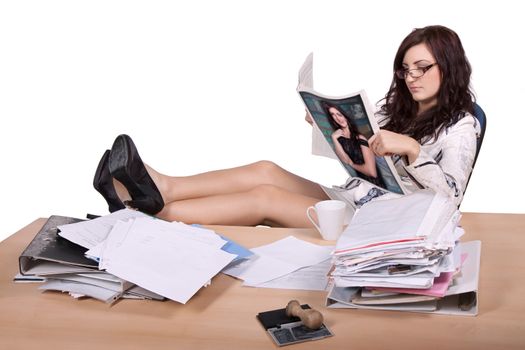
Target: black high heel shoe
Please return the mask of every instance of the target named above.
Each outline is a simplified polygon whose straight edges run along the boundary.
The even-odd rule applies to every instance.
[[[119,198],[115,190],[110,172],[108,163],[110,154],[110,150],[106,150],[99,162],[99,163],[94,176],[93,183],[94,188],[104,197],[109,206],[109,210],[111,213],[125,208],[125,206]]]
[[[137,209],[151,215],[154,215],[161,211],[164,206],[164,202],[160,192],[152,179],[149,175],[138,153],[138,151],[131,138],[127,135],[118,135],[115,140],[110,153],[109,160],[109,168],[111,175],[125,186],[133,200],[126,201],[126,205]]]

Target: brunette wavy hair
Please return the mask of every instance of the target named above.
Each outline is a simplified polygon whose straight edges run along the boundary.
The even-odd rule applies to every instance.
[[[403,40],[395,56],[393,68],[394,72],[392,82],[389,90],[385,96],[380,102],[384,101],[378,113],[387,119],[384,129],[408,135],[420,142],[425,142],[436,137],[445,128],[452,125],[465,116],[465,112],[473,113],[474,95],[470,89],[471,66],[466,56],[459,36],[452,30],[443,26],[436,25],[415,29]],[[418,104],[413,98],[404,80],[396,76],[395,72],[403,69],[403,60],[406,52],[412,47],[422,43],[426,44],[436,60],[442,76],[441,83],[437,98],[437,104],[426,112],[418,115]]]
[[[348,126],[351,134],[350,138],[357,140],[359,135],[359,131],[352,121],[342,109],[342,108],[332,103],[324,101],[321,104],[321,105],[325,112],[328,120],[334,131],[342,128],[336,121],[335,121],[330,112],[330,108],[335,108],[344,116],[347,121]]]

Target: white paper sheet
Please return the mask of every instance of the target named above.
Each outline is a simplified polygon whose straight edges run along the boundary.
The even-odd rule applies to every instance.
[[[58,280],[66,282],[73,282],[97,286],[106,289],[116,292],[123,292],[132,287],[133,284],[106,273],[104,272],[105,276],[100,276],[96,274],[62,274],[47,276],[48,281],[54,280]]]
[[[286,289],[302,290],[323,291],[328,289],[329,280],[327,275],[332,265],[330,258],[321,263],[300,269],[284,276],[260,284],[254,285],[254,287],[263,288]]]
[[[119,220],[126,220],[131,218],[144,217],[156,220],[156,219],[138,211],[127,209],[123,209],[110,214],[94,219],[72,224],[58,226],[60,236],[85,248],[90,249],[94,247],[99,243],[104,241],[116,222]]]
[[[60,280],[49,280],[44,283],[39,289],[44,290],[53,290],[72,293],[72,295],[87,296],[103,301],[107,303],[112,303],[119,299],[122,293],[117,292],[90,284],[86,284]]]
[[[432,193],[424,191],[421,191],[401,197],[382,201],[372,201],[363,206],[360,210],[354,217],[352,221],[342,234],[337,243],[336,248],[336,253],[341,253],[345,251],[352,250],[358,251],[370,246],[377,247],[385,246],[386,242],[399,242],[422,241],[425,237],[425,232],[421,232],[420,227],[425,226],[424,220],[428,210],[432,203],[436,195]]]
[[[406,276],[398,277],[380,278],[366,277],[353,276],[349,277],[334,277],[335,284],[339,287],[359,287],[363,286],[374,287],[386,287],[405,288],[426,289],[431,287],[434,279],[434,277],[418,277]]]
[[[156,221],[155,224],[156,230],[163,226],[165,230],[176,231],[179,236],[195,240],[220,248],[227,242],[223,239],[212,230],[194,226],[191,226],[183,223],[158,220],[154,218],[145,216],[147,217],[140,217],[147,220]],[[107,243],[105,238],[86,252],[85,255],[90,258],[97,260],[101,257],[102,253],[106,246]],[[112,224],[111,228],[117,224],[117,220]],[[115,241],[115,236],[112,240]]]
[[[257,285],[288,274],[301,268],[317,264],[329,258],[333,247],[321,246],[300,240],[292,236],[290,236],[270,244],[252,249],[256,256],[222,271],[227,274],[244,280],[246,285]]]

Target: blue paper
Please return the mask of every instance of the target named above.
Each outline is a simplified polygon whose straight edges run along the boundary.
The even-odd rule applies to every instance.
[[[253,252],[228,238],[221,235],[220,236],[221,238],[227,241],[227,243],[223,245],[221,249],[227,252],[232,254],[236,254],[238,256],[232,261],[238,261],[236,260],[244,259],[254,254]]]

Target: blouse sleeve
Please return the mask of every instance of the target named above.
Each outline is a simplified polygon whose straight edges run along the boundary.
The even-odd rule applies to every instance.
[[[419,155],[415,161],[410,164],[405,166],[405,170],[418,182],[425,187],[453,198],[458,206],[461,202],[465,187],[471,173],[477,145],[476,139],[479,132],[479,127],[477,121],[470,114],[463,118],[440,134],[435,142],[439,145],[439,150],[435,158],[427,153],[422,145]]]

